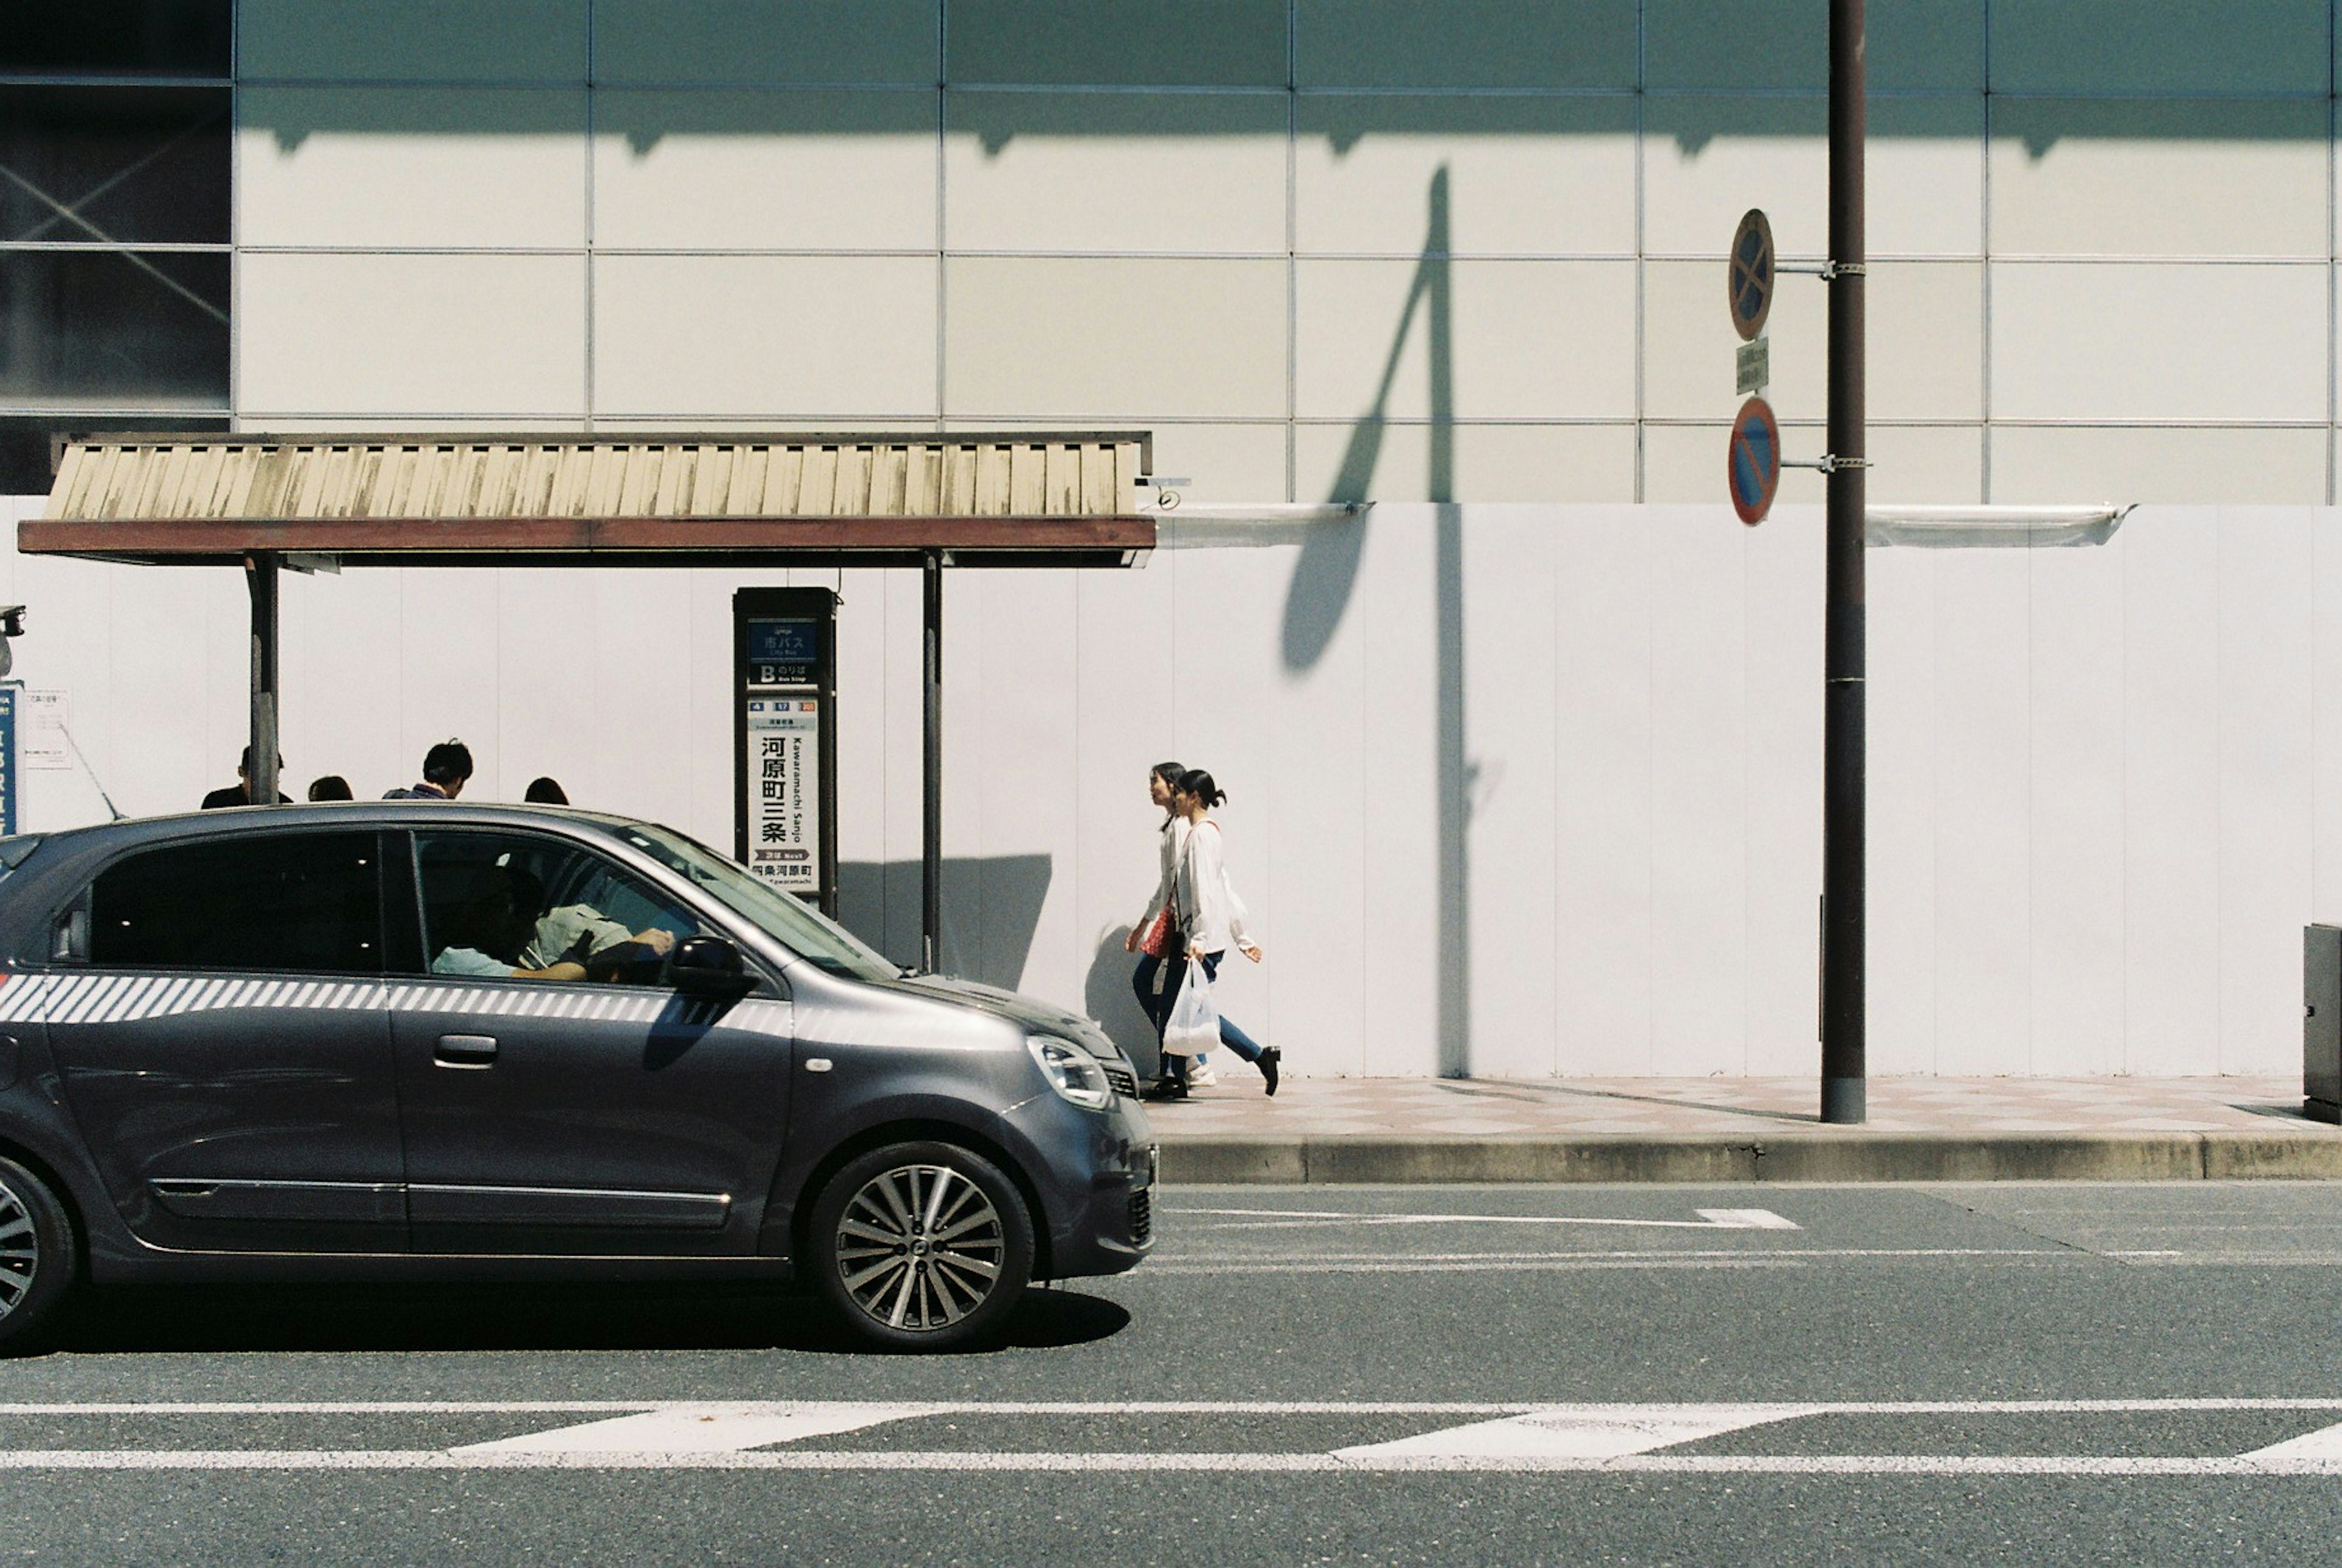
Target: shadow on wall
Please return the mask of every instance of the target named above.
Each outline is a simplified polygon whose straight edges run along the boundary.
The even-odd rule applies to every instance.
[[[1100,1024],[1145,1077],[1153,1077],[1159,1072],[1159,1043],[1152,1025],[1138,1004],[1131,982],[1140,957],[1124,948],[1133,928],[1126,924],[1112,926],[1101,934],[1086,979],[1083,1007],[1086,1015]]]
[[[946,974],[1008,989],[1016,989],[1023,979],[1053,874],[1052,856],[1034,855],[946,858],[943,864],[941,967]],[[899,964],[915,966],[919,954],[922,864],[917,861],[839,863],[839,911],[843,924]]]
[[[1354,426],[1329,501],[1358,501],[1370,496],[1387,422],[1389,399],[1418,307],[1425,316],[1430,423],[1426,495],[1435,504],[1435,645],[1437,724],[1433,741],[1436,766],[1438,945],[1438,1062],[1441,1076],[1467,1077],[1471,1071],[1468,813],[1476,774],[1466,750],[1462,517],[1456,501],[1452,280],[1449,169],[1442,164],[1428,185],[1426,240],[1372,404]],[[1306,537],[1288,587],[1281,644],[1286,669],[1300,673],[1316,665],[1335,635],[1353,597],[1368,525],[1365,521],[1316,528]]]

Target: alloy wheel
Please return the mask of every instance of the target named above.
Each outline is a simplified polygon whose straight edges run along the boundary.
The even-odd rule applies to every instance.
[[[34,1215],[24,1200],[5,1184],[0,1184],[0,1320],[13,1313],[32,1291],[40,1272],[40,1237]]]
[[[982,1187],[961,1172],[941,1164],[917,1164],[890,1168],[871,1178],[848,1201],[836,1226],[837,1279],[855,1305],[872,1320],[891,1328],[914,1332],[942,1330],[959,1323],[985,1304],[999,1279],[1007,1244],[1002,1216]]]

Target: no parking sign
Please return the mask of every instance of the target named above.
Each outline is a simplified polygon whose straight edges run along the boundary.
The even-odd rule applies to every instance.
[[[1777,493],[1780,473],[1780,444],[1777,420],[1766,400],[1752,396],[1743,404],[1732,426],[1727,454],[1727,479],[1735,511],[1744,524],[1754,526],[1765,518]]]

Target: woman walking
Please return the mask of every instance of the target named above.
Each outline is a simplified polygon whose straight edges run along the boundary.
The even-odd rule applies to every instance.
[[[1173,909],[1175,875],[1188,829],[1187,820],[1173,809],[1173,790],[1186,770],[1176,761],[1156,764],[1148,774],[1149,800],[1166,814],[1159,831],[1159,882],[1146,912],[1126,938],[1126,950],[1141,954],[1131,982],[1140,1008],[1155,1030],[1159,1045],[1165,1023],[1176,994],[1179,951],[1175,948],[1176,919]],[[1167,1059],[1158,1076],[1169,1076]]]
[[[1263,949],[1245,933],[1243,904],[1235,894],[1226,874],[1220,827],[1207,814],[1226,799],[1208,771],[1187,770],[1172,787],[1171,810],[1188,824],[1173,873],[1173,904],[1185,964],[1200,965],[1206,983],[1216,980],[1218,966],[1231,943],[1256,964],[1263,960]],[[1265,1080],[1266,1094],[1274,1097],[1280,1084],[1281,1051],[1262,1046],[1224,1014],[1219,1016],[1219,1040],[1240,1058],[1257,1065]],[[1166,1056],[1169,1086],[1159,1092],[1162,1098],[1186,1097],[1185,1057]],[[1165,988],[1175,998],[1178,988],[1175,982]]]

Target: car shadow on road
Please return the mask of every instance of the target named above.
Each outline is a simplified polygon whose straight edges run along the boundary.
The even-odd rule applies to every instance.
[[[118,1287],[84,1289],[35,1350],[87,1354],[145,1353],[773,1350],[830,1353],[882,1353],[852,1336],[814,1296],[781,1285],[477,1284]],[[1130,1314],[1121,1304],[1066,1289],[1035,1289],[1020,1303],[1001,1333],[960,1353],[1066,1347],[1109,1339],[1130,1324]]]

